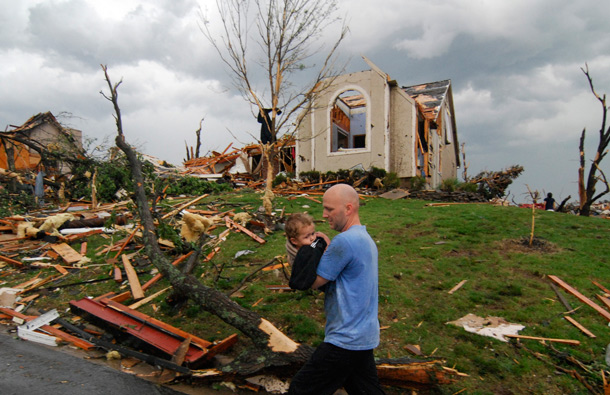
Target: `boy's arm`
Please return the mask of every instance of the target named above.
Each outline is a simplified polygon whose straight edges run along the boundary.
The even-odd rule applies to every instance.
[[[313,289],[317,289],[322,286],[329,282],[330,281],[326,279],[318,275],[317,275],[316,279],[312,285],[311,288]]]

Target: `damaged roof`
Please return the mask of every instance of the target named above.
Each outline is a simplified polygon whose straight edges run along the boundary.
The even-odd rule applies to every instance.
[[[47,123],[52,124],[60,130],[64,129],[59,123],[55,117],[51,112],[47,112],[43,113],[40,113],[33,116],[29,119],[21,126],[10,125],[16,129],[9,130],[11,132],[25,132],[35,128],[43,124]]]
[[[406,87],[401,88],[416,101],[420,105],[425,117],[435,119],[436,119],[439,113],[441,105],[446,98],[451,85],[451,80],[445,80]]]

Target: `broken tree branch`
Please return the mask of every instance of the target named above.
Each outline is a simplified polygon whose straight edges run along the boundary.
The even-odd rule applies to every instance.
[[[236,328],[250,338],[257,350],[258,359],[256,364],[239,364],[239,359],[231,365],[236,371],[246,373],[259,370],[271,366],[284,366],[294,364],[300,365],[310,356],[312,351],[311,347],[294,342],[272,324],[257,314],[242,307],[220,292],[205,286],[192,276],[186,275],[172,265],[163,253],[158,245],[153,218],[149,208],[148,201],[144,187],[144,177],[142,171],[142,166],[133,148],[126,142],[122,128],[121,115],[118,103],[118,94],[117,89],[120,83],[113,85],[107,71],[106,66],[102,66],[110,92],[110,96],[102,95],[113,103],[117,128],[116,144],[125,154],[129,162],[135,186],[135,198],[143,229],[143,235],[146,253],[153,264],[168,280],[176,291],[188,297],[207,311],[215,315],[228,324]]]

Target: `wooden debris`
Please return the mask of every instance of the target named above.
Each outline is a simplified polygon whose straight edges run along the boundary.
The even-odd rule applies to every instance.
[[[135,270],[131,264],[128,257],[124,254],[122,257],[124,267],[129,283],[133,297],[136,300],[141,299],[145,296],[143,291],[137,274]]]
[[[505,334],[504,337],[520,339],[536,340],[544,342],[545,341],[554,342],[571,345],[580,345],[580,341],[567,339],[558,339],[539,337],[521,335]]]
[[[252,238],[259,243],[262,244],[266,243],[266,241],[255,234],[244,227],[235,222],[230,218],[227,216],[225,216],[225,220],[228,228],[234,228],[244,233]]]
[[[550,285],[560,301],[564,306],[569,313],[570,314],[572,313],[574,309],[572,308],[570,304],[564,296],[565,295],[561,294],[559,290],[555,284],[551,283],[550,284]]]
[[[406,351],[407,351],[414,355],[418,356],[422,356],[423,354],[419,346],[417,345],[408,344],[403,347]]]
[[[592,338],[596,338],[596,336],[591,332],[579,323],[574,319],[573,318],[568,316],[564,316],[565,319],[572,324],[586,335]]]
[[[66,243],[62,243],[60,244],[54,244],[50,246],[56,253],[60,255],[65,262],[70,265],[80,262],[84,257]]]
[[[610,295],[610,290],[609,290],[599,283],[593,280],[591,282],[606,294],[608,295],[606,296]]]
[[[448,290],[448,294],[452,294],[461,288],[467,281],[468,280],[463,280],[461,281],[449,291]]]
[[[167,287],[143,299],[139,300],[139,301],[128,306],[128,307],[132,309],[136,309],[149,302],[158,296],[162,294],[172,287]]]
[[[577,298],[582,302],[593,308],[595,310],[607,320],[610,321],[610,312],[609,312],[601,307],[569,285],[556,276],[552,275],[547,276],[554,282],[562,288]]]
[[[10,264],[16,267],[22,267],[23,265],[23,263],[4,256],[0,254],[0,261],[2,261]]]
[[[92,350],[96,346],[87,341],[71,335],[54,327],[50,325],[42,325],[39,329],[46,331],[54,336],[59,338],[80,348],[86,350]],[[6,308],[0,308],[0,312],[15,317],[19,318],[27,322],[32,320],[36,318],[35,316],[28,316],[10,309]]]

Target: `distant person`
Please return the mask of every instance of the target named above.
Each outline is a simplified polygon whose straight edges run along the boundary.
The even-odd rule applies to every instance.
[[[545,210],[548,211],[554,211],[555,205],[555,201],[553,197],[552,193],[549,192],[544,200],[545,202]]]
[[[342,233],[334,237],[321,259],[317,271],[317,276],[312,288],[316,289],[323,285],[327,285],[324,305],[326,316],[325,335],[324,342],[318,346],[311,357],[292,379],[288,394],[333,395],[337,389],[344,387],[348,394],[380,395],[385,393],[379,383],[373,351],[379,344],[378,295],[378,251],[375,242],[368,233],[365,226],[360,223],[359,214],[359,196],[353,188],[346,184],[337,184],[326,191],[323,198],[323,217],[326,218],[331,228]]]
[[[263,144],[272,143],[276,141],[275,136],[272,132],[271,128],[272,124],[271,118],[269,114],[273,110],[268,108],[264,108],[261,112],[260,110],[257,119],[259,124],[260,122],[261,124],[260,139]],[[282,113],[280,109],[276,109],[276,115],[280,115]]]
[[[292,267],[291,276],[289,282],[289,286],[293,289],[303,290],[310,289],[317,277],[317,268],[320,260],[329,242],[328,238],[325,234],[315,231],[315,226],[312,217],[305,213],[294,213],[286,221],[285,225],[286,239],[286,249],[288,260]]]

